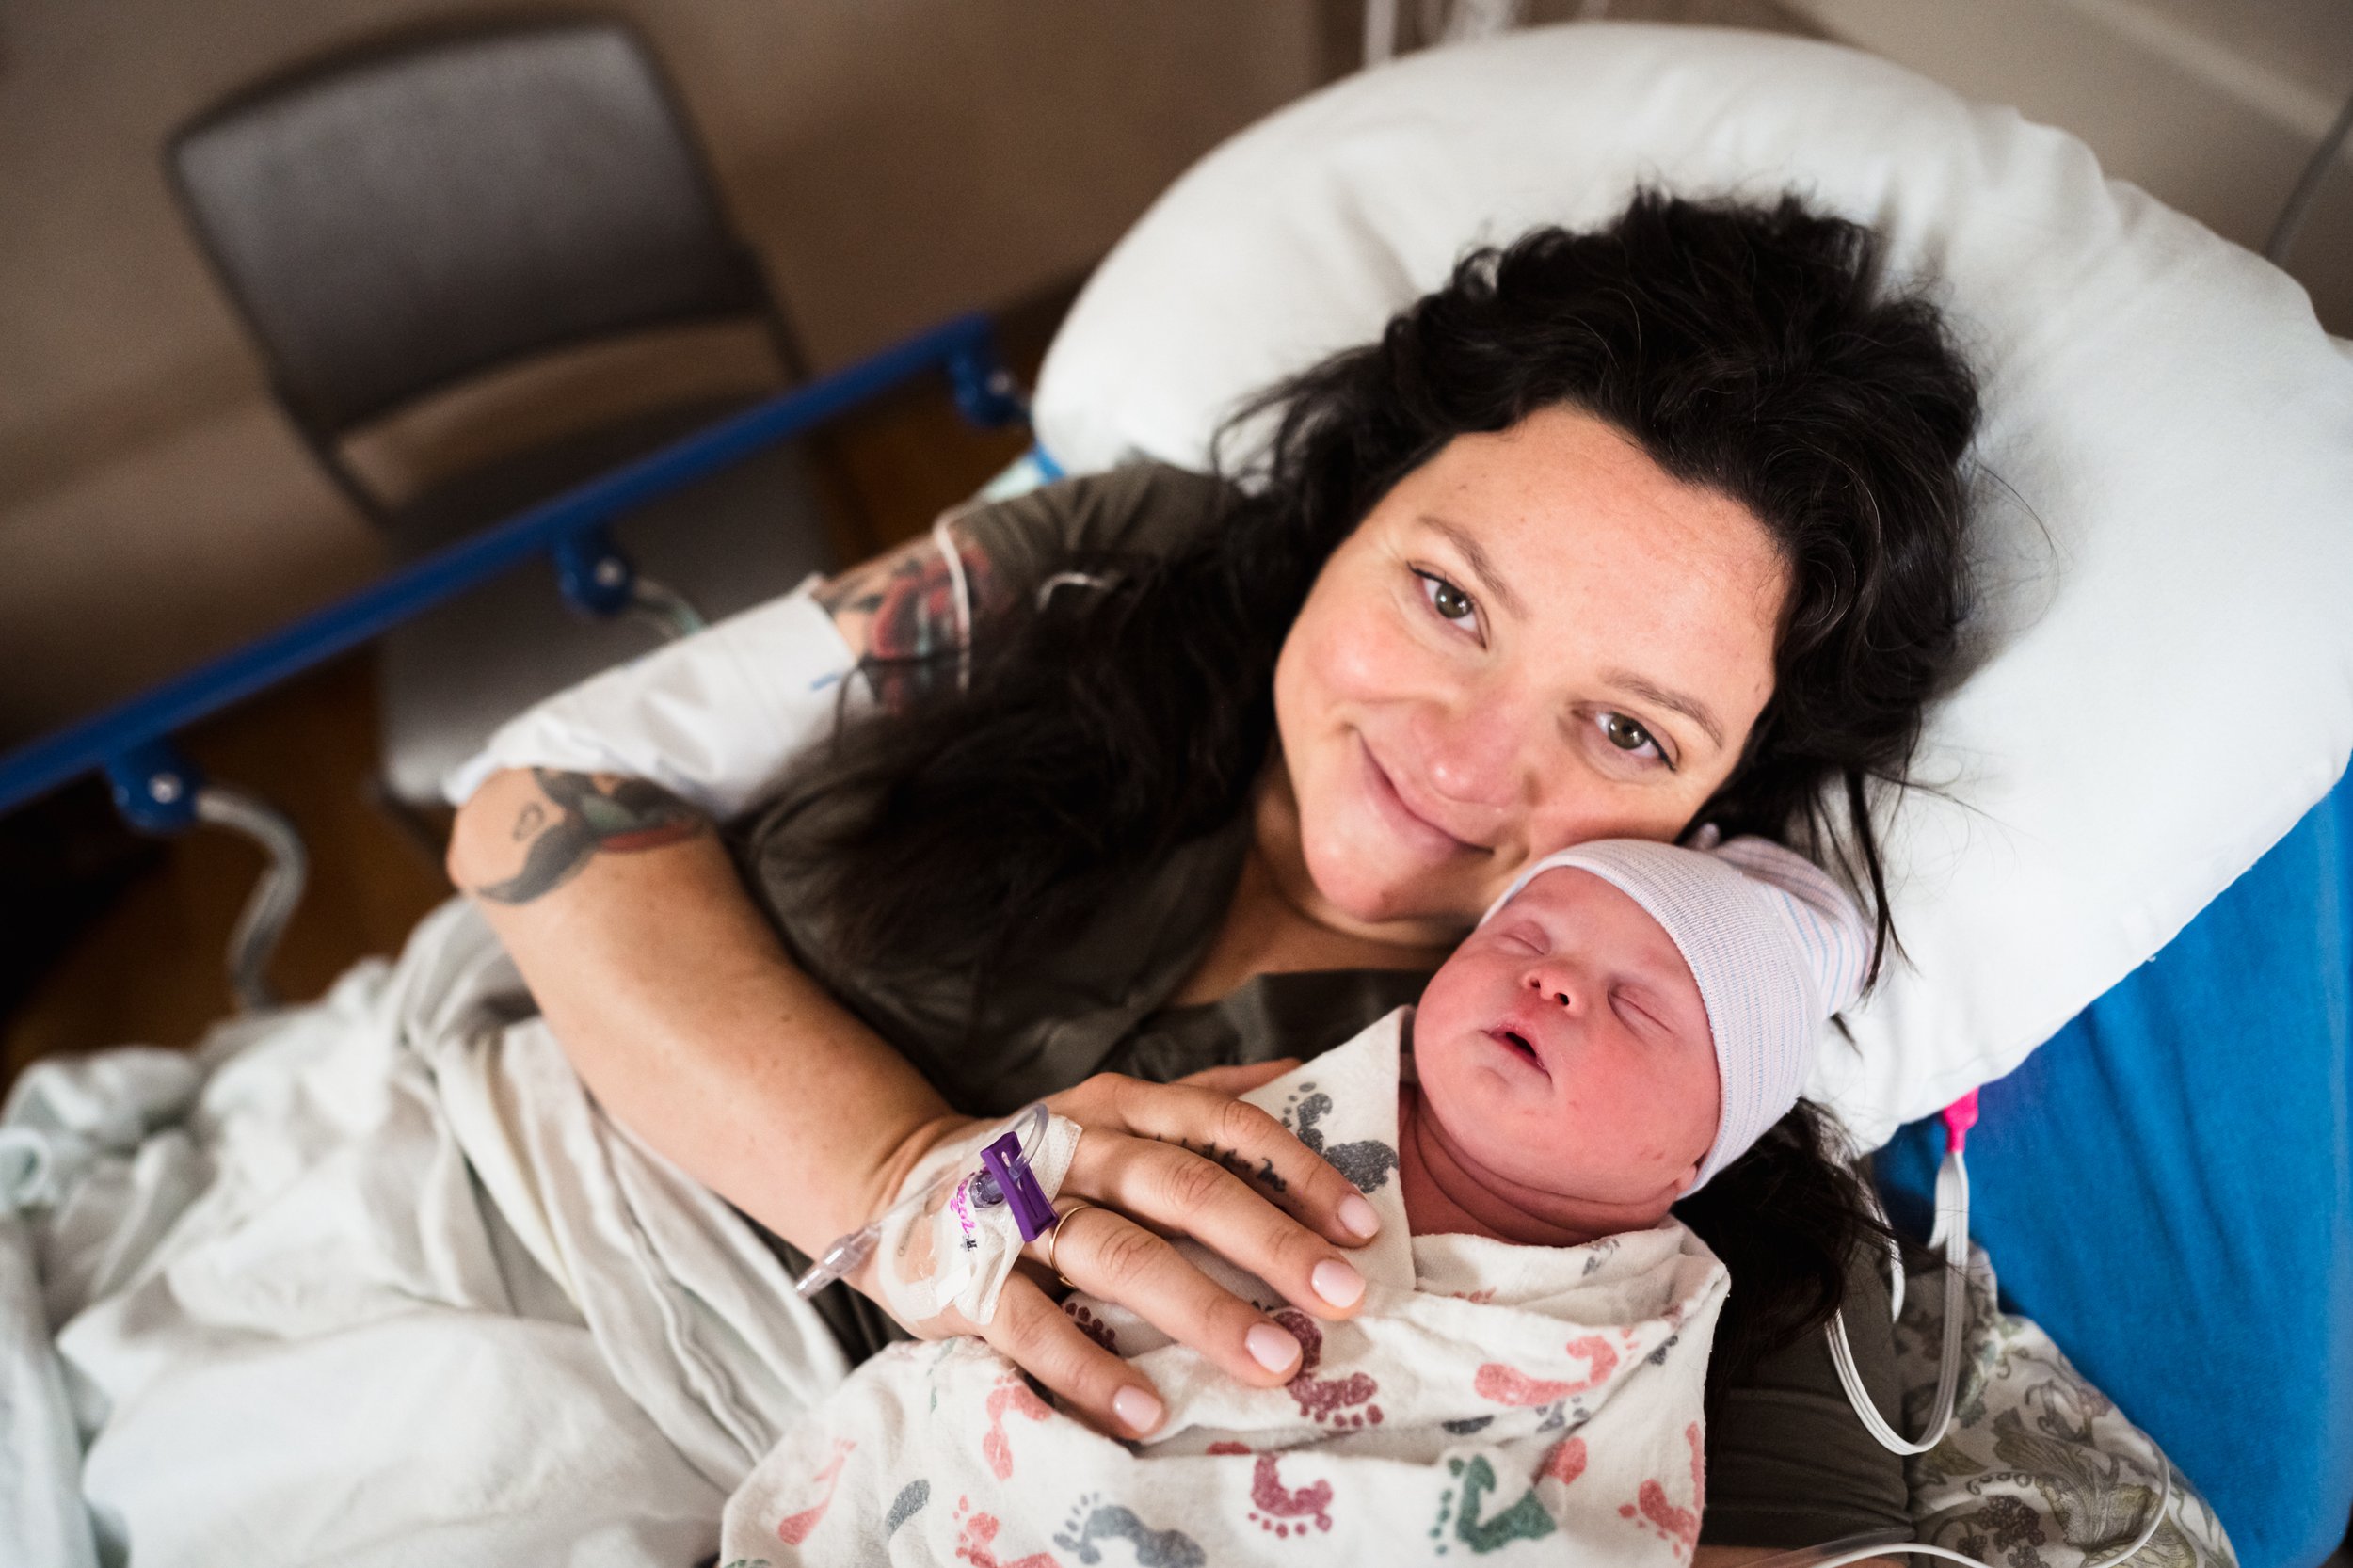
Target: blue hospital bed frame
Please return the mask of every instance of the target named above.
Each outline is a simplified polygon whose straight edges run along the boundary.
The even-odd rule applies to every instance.
[[[586,615],[610,616],[630,605],[635,568],[611,541],[606,525],[641,505],[695,483],[778,442],[805,434],[840,414],[935,367],[948,374],[959,410],[976,426],[995,427],[1027,420],[1028,405],[997,354],[989,318],[974,313],[959,316],[862,360],[748,408],[460,540],[280,629],[0,758],[0,815],[94,770],[106,775],[118,810],[134,825],[151,833],[172,834],[193,825],[202,776],[172,739],[177,731],[264,689],[343,653],[538,554],[551,557],[564,596]]]

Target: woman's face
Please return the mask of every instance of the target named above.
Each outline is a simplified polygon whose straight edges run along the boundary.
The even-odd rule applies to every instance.
[[[1613,837],[1672,840],[1728,776],[1772,689],[1773,651],[1788,573],[1761,522],[1728,497],[1674,480],[1616,429],[1581,411],[1557,407],[1499,434],[1459,437],[1389,492],[1325,564],[1282,648],[1273,690],[1283,767],[1268,795],[1273,839],[1293,852],[1311,887],[1289,888],[1329,924],[1399,939],[1441,940],[1478,917],[1526,863],[1569,844]]]

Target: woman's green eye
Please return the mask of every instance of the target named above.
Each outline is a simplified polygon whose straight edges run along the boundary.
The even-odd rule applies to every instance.
[[[1467,594],[1444,579],[1424,573],[1425,591],[1433,606],[1441,616],[1450,621],[1459,621],[1472,615],[1475,609]]]

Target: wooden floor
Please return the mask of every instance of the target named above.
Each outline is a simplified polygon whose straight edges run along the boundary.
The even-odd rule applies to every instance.
[[[309,888],[272,968],[272,980],[288,1000],[313,998],[357,959],[394,952],[421,916],[451,893],[432,832],[376,803],[376,696],[372,660],[364,651],[275,689],[182,735],[185,749],[211,776],[248,787],[280,806],[300,829],[312,856]],[[223,961],[229,935],[262,861],[243,840],[203,829],[178,838],[145,856],[116,832],[87,787],[75,798],[49,803],[39,829],[55,865],[58,837],[71,833],[88,873],[65,893],[95,888],[99,876],[128,881],[41,974],[32,978],[7,1021],[1,1082],[36,1056],[129,1043],[188,1046],[232,1007]],[[941,380],[926,379],[836,422],[813,445],[829,521],[843,559],[856,559],[919,533],[1027,448],[1026,432],[976,432],[960,420]],[[1069,296],[1008,312],[1000,328],[1008,360],[1030,382]],[[7,889],[19,925],[45,918],[29,901],[58,907],[73,900],[20,885]]]

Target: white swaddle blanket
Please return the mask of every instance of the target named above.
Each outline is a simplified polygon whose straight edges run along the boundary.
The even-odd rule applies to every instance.
[[[1381,1235],[1356,1256],[1369,1281],[1364,1309],[1350,1322],[1322,1323],[1285,1304],[1263,1284],[1187,1242],[1195,1263],[1274,1313],[1306,1350],[1300,1373],[1277,1389],[1247,1387],[1126,1311],[1080,1293],[1064,1306],[1084,1329],[1148,1374],[1169,1405],[1165,1426],[1142,1446],[1112,1441],[1048,1404],[1004,1358],[975,1338],[892,1346],[791,1428],[728,1505],[723,1562],[877,1562],[1022,1568],[1110,1561],[1157,1568],[1297,1558],[1304,1544],[1322,1561],[1486,1557],[1588,1563],[1687,1562],[1702,1509],[1702,1401],[1708,1344],[1727,1284],[1722,1266],[1678,1221],[1567,1249],[1515,1246],[1463,1235],[1409,1237],[1396,1169],[1401,1035],[1411,1012],[1401,1009],[1334,1051],[1245,1096],[1276,1115],[1364,1190],[1382,1216]]]

